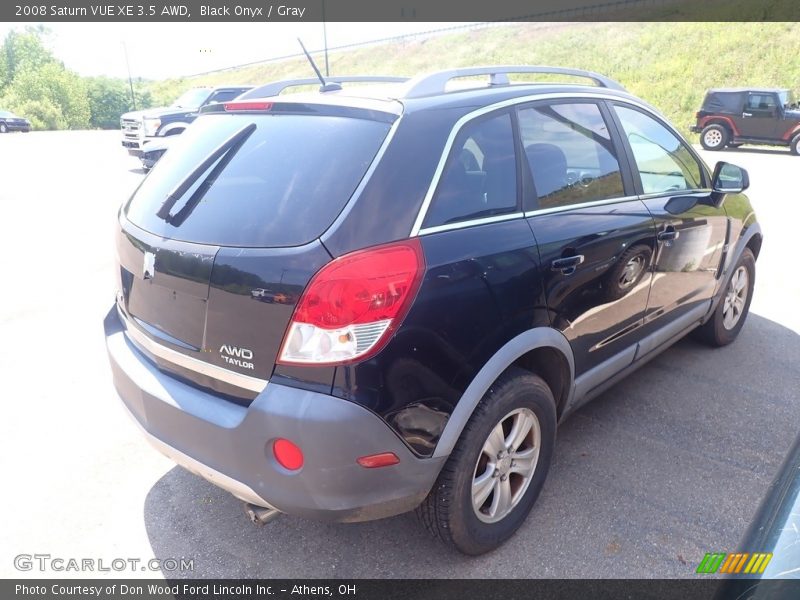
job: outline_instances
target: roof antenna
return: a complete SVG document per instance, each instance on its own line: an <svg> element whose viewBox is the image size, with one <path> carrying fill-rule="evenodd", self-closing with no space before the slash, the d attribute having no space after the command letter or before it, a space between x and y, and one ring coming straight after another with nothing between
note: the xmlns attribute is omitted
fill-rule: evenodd
<svg viewBox="0 0 800 600"><path fill-rule="evenodd" d="M332 82L330 83L326 82L323 76L309 53L306 49L299 36L297 39L304 53L316 74L322 85L319 89L320 92L325 92L341 90L343 88L340 84Z"/></svg>

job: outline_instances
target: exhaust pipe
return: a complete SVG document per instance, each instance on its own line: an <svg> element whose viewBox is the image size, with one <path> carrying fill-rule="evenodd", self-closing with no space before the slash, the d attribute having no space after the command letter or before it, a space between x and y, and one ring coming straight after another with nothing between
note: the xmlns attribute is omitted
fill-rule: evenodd
<svg viewBox="0 0 800 600"><path fill-rule="evenodd" d="M260 526L270 522L276 518L277 516L281 514L277 509L258 506L250 503L245 503L244 507L245 512L252 523Z"/></svg>

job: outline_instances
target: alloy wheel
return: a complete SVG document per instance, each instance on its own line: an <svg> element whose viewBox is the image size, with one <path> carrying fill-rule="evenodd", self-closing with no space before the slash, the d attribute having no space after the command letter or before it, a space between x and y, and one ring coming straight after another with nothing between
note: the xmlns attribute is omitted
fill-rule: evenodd
<svg viewBox="0 0 800 600"><path fill-rule="evenodd" d="M541 430L538 418L530 409L520 408L509 413L499 421L490 433L483 446L475 468L471 489L473 508L478 518L485 523L492 523L502 520L517 506L530 484L538 462L541 442Z"/></svg>
<svg viewBox="0 0 800 600"><path fill-rule="evenodd" d="M749 275L745 266L741 265L734 273L730 280L724 301L723 310L723 326L728 330L733 329L740 320L745 308L749 286Z"/></svg>

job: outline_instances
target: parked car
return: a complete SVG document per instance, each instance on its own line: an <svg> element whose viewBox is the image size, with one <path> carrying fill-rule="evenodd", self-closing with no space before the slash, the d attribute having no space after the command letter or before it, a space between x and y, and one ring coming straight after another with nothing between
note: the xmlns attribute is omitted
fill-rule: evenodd
<svg viewBox="0 0 800 600"><path fill-rule="evenodd" d="M787 454L782 465L768 489L736 553L741 557L739 566L735 569L726 569L727 573L715 595L715 600L725 600L731 598L767 598L779 600L789 600L797 597L797 581L800 577L800 565L798 561L798 542L800 535L800 437L798 437Z"/></svg>
<svg viewBox="0 0 800 600"><path fill-rule="evenodd" d="M693 132L700 133L700 144L707 150L721 150L726 146L735 147L745 144L755 144L779 146L788 146L792 154L800 154L800 112L791 91L786 89L760 88L726 88L709 90L706 95L702 107L696 114L696 124L691 128Z"/></svg>
<svg viewBox="0 0 800 600"><path fill-rule="evenodd" d="M159 138L177 135L183 132L187 126L195 120L201 107L214 103L221 103L235 98L253 86L240 86L208 87L193 88L182 94L170 107L161 107L129 112L122 115L120 122L122 134L122 145L131 156L141 157L145 145Z"/></svg>
<svg viewBox="0 0 800 600"><path fill-rule="evenodd" d="M155 164L162 157L169 147L171 140L175 139L174 136L168 136L158 140L147 143L141 150L139 157L142 167L145 171L149 171Z"/></svg>
<svg viewBox="0 0 800 600"><path fill-rule="evenodd" d="M746 170L720 161L712 171L659 112L603 75L560 67L467 67L424 75L393 86L369 86L241 100L209 108L173 146L120 211L117 233L118 295L103 324L113 378L122 401L152 444L178 463L245 501L251 519L265 523L280 513L333 521L365 521L414 510L433 535L467 554L481 554L503 543L521 526L542 489L552 460L556 427L574 411L689 333L717 347L732 343L746 323L763 235L744 190L750 185ZM583 76L590 85L509 82L515 73ZM251 302L275 289L285 290L283 302ZM451 91L450 82L470 78L473 88Z"/></svg>
<svg viewBox="0 0 800 600"><path fill-rule="evenodd" d="M24 118L20 117L9 111L4 111L0 110L0 133L6 133L14 131L29 132L31 129L31 125L30 121Z"/></svg>

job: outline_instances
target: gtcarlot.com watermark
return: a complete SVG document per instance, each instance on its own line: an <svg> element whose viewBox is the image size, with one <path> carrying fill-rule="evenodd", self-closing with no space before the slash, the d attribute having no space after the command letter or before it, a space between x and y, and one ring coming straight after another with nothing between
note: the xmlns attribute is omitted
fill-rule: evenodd
<svg viewBox="0 0 800 600"><path fill-rule="evenodd" d="M138 558L90 558L62 557L41 553L33 554L20 554L14 557L14 567L19 571L58 572L124 572L129 571L176 572L194 571L194 559L178 558L154 558L145 560Z"/></svg>

